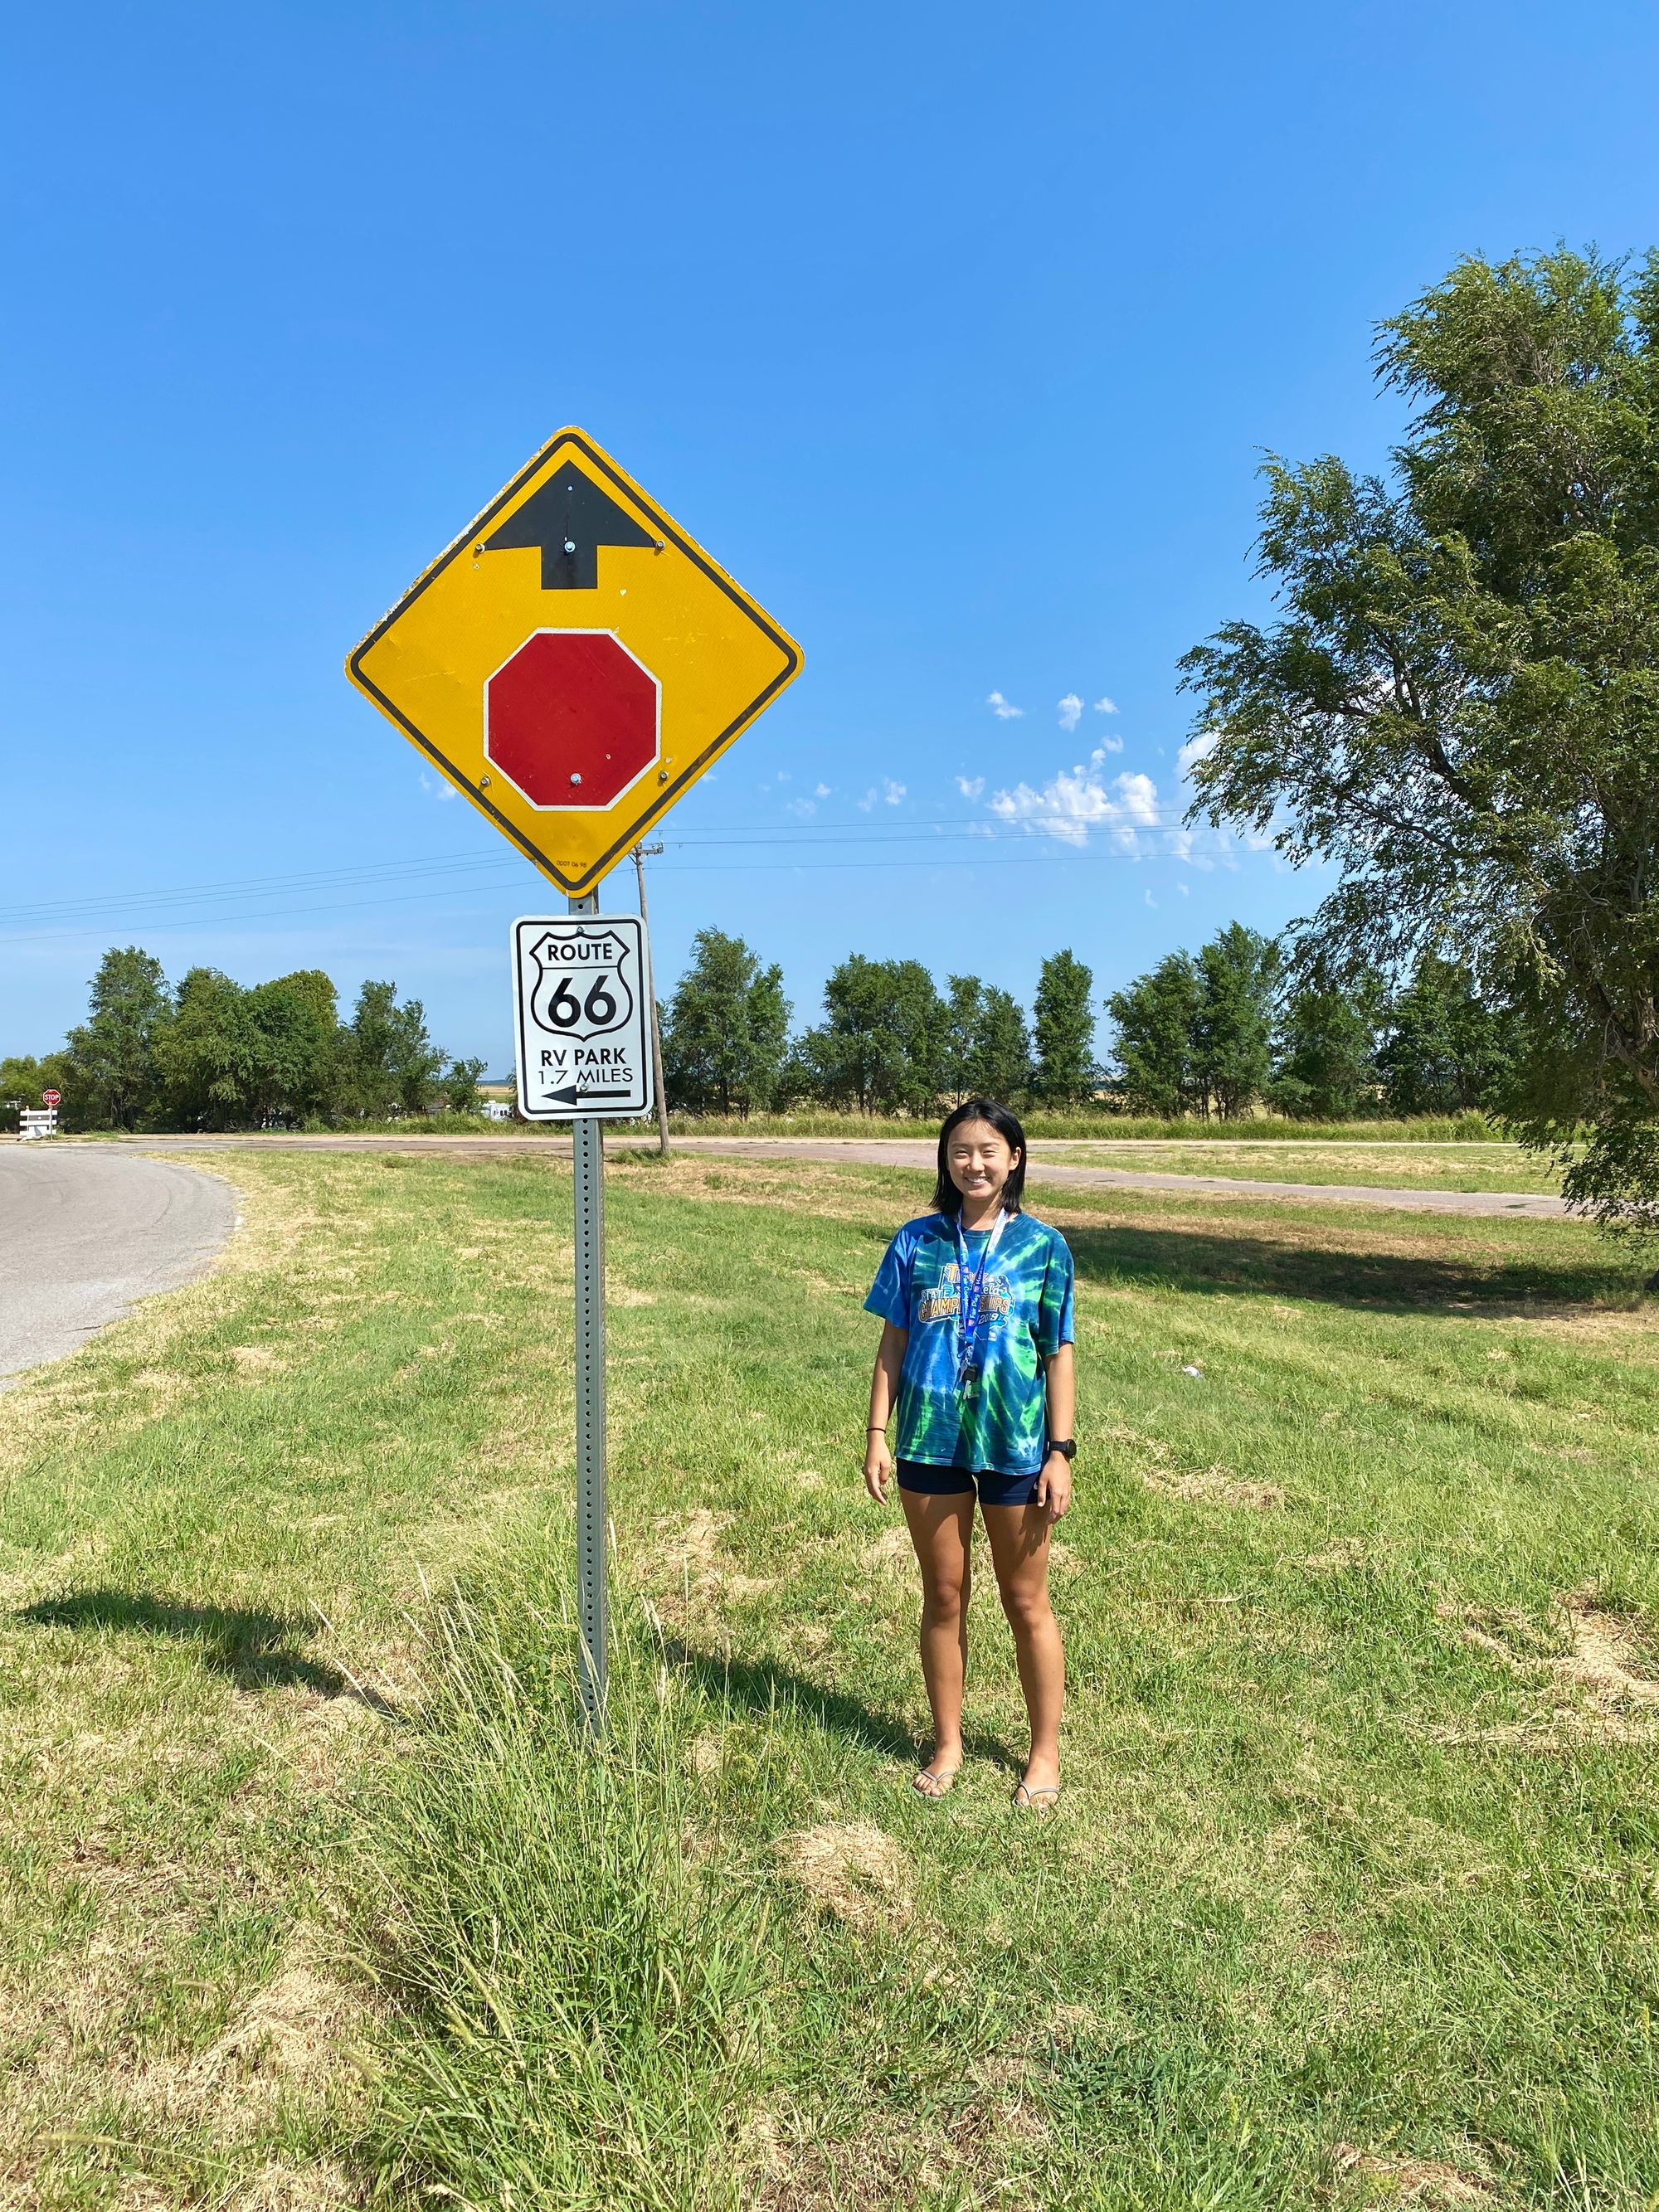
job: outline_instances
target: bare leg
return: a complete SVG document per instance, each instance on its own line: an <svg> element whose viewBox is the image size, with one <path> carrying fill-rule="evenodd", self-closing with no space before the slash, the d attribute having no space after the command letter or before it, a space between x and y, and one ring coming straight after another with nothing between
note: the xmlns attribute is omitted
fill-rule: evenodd
<svg viewBox="0 0 1659 2212"><path fill-rule="evenodd" d="M934 1744L927 1771L941 1778L937 1785L918 1780L924 1795L943 1795L963 1758L961 1724L966 1660L966 1616L970 1589L970 1554L974 1502L973 1492L939 1495L901 1489L900 1495L921 1570L923 1594L920 1642L921 1663L934 1725Z"/></svg>
<svg viewBox="0 0 1659 2212"><path fill-rule="evenodd" d="M1048 1597L1048 1572L1050 1526L1045 1508L1038 1506L987 1506L982 1508L1002 1603L1014 1636L1018 1670L1030 1724L1031 1743L1024 1784L1030 1793L1056 1790L1059 1783L1059 1730L1065 1687L1065 1662L1060 1634Z"/></svg>

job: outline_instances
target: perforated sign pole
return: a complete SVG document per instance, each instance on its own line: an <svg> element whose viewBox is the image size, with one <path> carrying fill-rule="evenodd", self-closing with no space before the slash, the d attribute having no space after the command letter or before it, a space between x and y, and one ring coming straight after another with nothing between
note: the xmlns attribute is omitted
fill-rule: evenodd
<svg viewBox="0 0 1659 2212"><path fill-rule="evenodd" d="M581 1695L588 1727L595 1737L604 1733L608 1665L607 1542L603 1123L594 1115L579 1115L573 1121L574 1202L574 1275L577 1449L577 1539ZM598 913L598 893L568 902L571 915Z"/></svg>

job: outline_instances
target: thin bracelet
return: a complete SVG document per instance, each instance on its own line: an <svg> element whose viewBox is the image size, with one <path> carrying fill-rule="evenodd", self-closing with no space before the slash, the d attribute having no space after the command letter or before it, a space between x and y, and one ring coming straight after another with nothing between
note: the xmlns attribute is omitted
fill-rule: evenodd
<svg viewBox="0 0 1659 2212"><path fill-rule="evenodd" d="M881 1424L869 1424L866 1427L866 1434L876 1433L886 1434L887 1423Z"/></svg>

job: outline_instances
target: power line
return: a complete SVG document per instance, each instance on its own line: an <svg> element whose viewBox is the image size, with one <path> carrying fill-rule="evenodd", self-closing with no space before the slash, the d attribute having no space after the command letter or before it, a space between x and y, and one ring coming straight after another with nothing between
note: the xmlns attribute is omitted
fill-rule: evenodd
<svg viewBox="0 0 1659 2212"><path fill-rule="evenodd" d="M103 928L140 927L153 934L174 934L245 923L301 921L319 915L453 897L523 879L529 863L514 854L445 854L314 870L0 908L0 942L21 944L85 936ZM1225 843L1191 843L1180 853L1141 848L1139 835L1178 826L1181 818L1154 811L1131 823L1078 823L1079 832L1118 842L1081 844L1061 834L1059 816L1018 823L954 817L913 817L863 823L712 824L680 829L664 838L669 852L691 854L725 848L734 853L777 848L877 847L880 855L866 860L667 860L666 872L796 872L825 870L1061 866L1103 861L1220 858L1231 848ZM289 904L289 897L390 886L412 878L429 887L310 904ZM1059 848L1010 858L980 854L981 847L1036 839ZM910 843L972 847L945 857L901 854L897 848ZM449 879L431 889L434 877Z"/></svg>
<svg viewBox="0 0 1659 2212"><path fill-rule="evenodd" d="M905 869L994 869L1016 867L1076 868L1102 861L1126 862L1173 861L1182 857L1163 852L1135 853L1121 850L1095 850L993 857L962 853L941 859L883 857L821 862L809 860L666 863L663 872L692 873L805 872ZM437 890L395 893L382 898L334 901L320 905L198 914L172 920L142 917L135 923L151 936L191 933L212 928L260 922L290 923L321 915L456 897L468 890L490 889L489 884L449 885ZM117 921L92 919L78 927L33 932L0 931L0 943L16 945L82 938L107 927L123 926Z"/></svg>
<svg viewBox="0 0 1659 2212"><path fill-rule="evenodd" d="M415 877L511 874L528 864L517 856L445 854L330 870L319 870L109 894L100 897L46 902L0 908L0 926L28 922L112 918L140 910L379 884ZM995 826L948 818L927 818L911 822L771 828L764 825L721 825L672 833L665 839L669 850L799 845L817 847L870 842L901 844L906 842L994 843L1038 836L1062 844L1070 842L1059 831L1040 823ZM1082 824L1103 835L1122 836L1177 825L1178 817L1153 817L1120 825Z"/></svg>

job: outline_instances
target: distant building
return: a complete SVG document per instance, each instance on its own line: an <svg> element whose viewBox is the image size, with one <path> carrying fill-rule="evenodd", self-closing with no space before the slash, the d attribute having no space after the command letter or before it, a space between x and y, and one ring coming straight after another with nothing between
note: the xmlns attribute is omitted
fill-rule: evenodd
<svg viewBox="0 0 1659 2212"><path fill-rule="evenodd" d="M508 1102L487 1097L482 1103L482 1111L484 1116L493 1121L506 1122L514 1120L515 1113L514 1107Z"/></svg>

